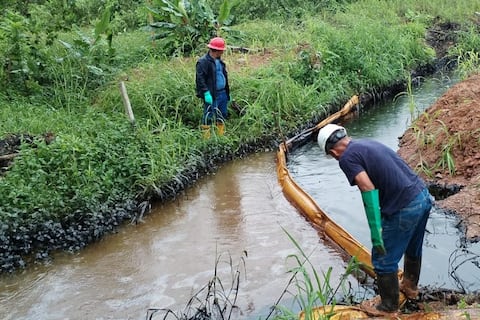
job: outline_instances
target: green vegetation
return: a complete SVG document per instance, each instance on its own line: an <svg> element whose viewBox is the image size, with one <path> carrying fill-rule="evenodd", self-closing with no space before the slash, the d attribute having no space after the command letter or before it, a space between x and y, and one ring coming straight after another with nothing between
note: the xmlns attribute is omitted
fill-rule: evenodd
<svg viewBox="0 0 480 320"><path fill-rule="evenodd" d="M446 172L451 176L456 175L456 170L455 159L452 152L454 148L458 148L462 149L462 144L461 133L459 132L451 134L446 124L441 119L436 119L437 115L432 118L425 112L422 115L428 125L423 128L437 128L430 132L425 132L425 130L420 128L414 121L412 127L411 127L415 135L415 139L418 149L419 160L417 166L417 170L429 178L433 178L434 173L439 169ZM439 159L434 163L427 163L422 156L423 151L427 146L441 138L442 141L445 141L441 147Z"/></svg>
<svg viewBox="0 0 480 320"><path fill-rule="evenodd" d="M302 311L306 320L313 319L328 319L334 315L333 308L336 304L340 294L344 301L346 296L348 301L354 295L351 291L352 288L348 286L348 277L359 273L360 269L359 262L353 257L349 262L344 273L341 277L337 287L332 287L331 278L332 267L320 275L313 264L309 259L309 255L305 253L297 241L283 228L282 228L299 252L299 254L291 254L288 258L294 260L296 266L289 271L292 275L289 285L292 284L297 291L291 308L287 308L281 305L276 305L274 316L274 319L298 319L297 312L292 311L298 308ZM332 311L327 312L324 316L320 315L319 318L315 317L315 307L320 306L332 306ZM284 292L291 291L295 291L287 287Z"/></svg>
<svg viewBox="0 0 480 320"><path fill-rule="evenodd" d="M188 0L181 1L155 0L152 5L147 7L152 21L149 25L155 29L154 39L158 39L159 45L163 47L165 55L185 55L190 53L196 48L206 43L217 34L222 32L225 33L232 31L226 26L230 23L230 13L232 4L225 0L221 5L217 17L208 3L203 0L188 1Z"/></svg>
<svg viewBox="0 0 480 320"><path fill-rule="evenodd" d="M23 134L36 136L32 142L22 144L20 154L0 179L0 265L3 272L25 265L30 260L48 257L49 252L57 249L76 250L97 239L125 220L135 220L151 198L167 199L193 182L200 175L214 170L217 163L277 143L311 122L322 118L354 94L378 92L393 85L406 83L411 71L435 64L435 52L425 41L426 30L435 24L456 22L461 24L451 58L469 70L478 67L479 35L474 13L480 11L480 3L466 0L348 1L253 1L249 0L227 1L81 1L39 0L26 6L18 2L0 1L4 9L0 21L0 134L2 138ZM250 48L249 54L229 49L224 55L231 79L232 96L244 109L241 115L231 110L225 136L202 140L199 127L202 111L200 101L194 97L194 71L196 59L205 52L206 39L213 34L224 36L230 46ZM136 120L134 127L127 120L118 87L121 80L125 82ZM55 136L53 142L42 139L47 134ZM454 169L450 160L445 157L445 164ZM167 29L160 33L159 24Z"/></svg>

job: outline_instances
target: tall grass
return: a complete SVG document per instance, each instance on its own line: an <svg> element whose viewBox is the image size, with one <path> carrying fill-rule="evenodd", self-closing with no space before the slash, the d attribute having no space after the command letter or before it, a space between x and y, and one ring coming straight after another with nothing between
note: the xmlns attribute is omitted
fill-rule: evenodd
<svg viewBox="0 0 480 320"><path fill-rule="evenodd" d="M250 22L246 22L233 28L240 30L244 36L242 39L237 42L231 43L234 45L244 46L256 50L261 50L266 49L269 51L281 50L280 51L290 50L295 47L298 43L302 42L305 35L302 29L302 25L295 25L289 22L282 22L267 20L255 20Z"/></svg>
<svg viewBox="0 0 480 320"><path fill-rule="evenodd" d="M413 91L413 87L411 75L408 75L407 79L408 79L407 83L406 84L406 91L402 92L399 93L395 95L394 100L398 99L399 97L406 96L408 100L408 107L410 114L410 124L418 117L415 113L416 109L416 105L414 96Z"/></svg>
<svg viewBox="0 0 480 320"><path fill-rule="evenodd" d="M463 79L466 79L471 74L480 72L480 37L478 31L478 27L474 24L470 25L464 30L459 33L460 40L459 44L450 50L450 54L457 57L458 67L456 71L459 76Z"/></svg>
<svg viewBox="0 0 480 320"><path fill-rule="evenodd" d="M480 7L479 3L475 1L465 0L451 1L447 0L429 1L421 0L423 1L407 0L405 1L395 1L392 7L399 16L404 15L409 12L414 12L423 15L427 15L431 17L439 17L445 21L462 21L465 19L470 20L474 18L474 13L478 11ZM366 0L368 2L372 4L373 0ZM386 3L390 3L387 0Z"/></svg>

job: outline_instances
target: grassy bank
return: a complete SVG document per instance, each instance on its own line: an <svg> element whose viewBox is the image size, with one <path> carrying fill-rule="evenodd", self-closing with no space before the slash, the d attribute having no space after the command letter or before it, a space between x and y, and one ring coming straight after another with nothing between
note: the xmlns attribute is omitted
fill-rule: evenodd
<svg viewBox="0 0 480 320"><path fill-rule="evenodd" d="M205 52L203 45L186 57L165 57L158 42L152 42L149 31L137 30L116 33L111 44L106 37L93 42L92 27L61 33L57 42L44 47L44 55L56 58L45 64L45 85L28 77L15 84L9 83L0 93L0 135L5 138L13 134L26 134L36 137L32 142L22 144L18 154L0 179L0 265L2 271L11 271L35 259L46 259L52 250L78 250L126 221L135 221L143 212L148 201L155 199L167 200L224 161L276 145L283 138L324 117L354 94L375 93L394 85L403 84L415 70L433 70L438 57L426 40L427 29L442 23L457 23L451 59L463 58L468 63L478 63L479 42L477 13L480 6L472 1L382 1L366 0L349 3L331 1L326 7L279 13L277 17L242 21L230 27L237 36L225 35L230 46L250 48L249 54L228 50L223 57L228 64L233 98L245 109L241 115L231 110L225 136L203 140L199 128L202 111L201 103L194 95L194 72L196 59ZM136 121L133 127L127 119L118 87L120 80L125 82ZM55 139L46 141L44 137L47 133Z"/></svg>

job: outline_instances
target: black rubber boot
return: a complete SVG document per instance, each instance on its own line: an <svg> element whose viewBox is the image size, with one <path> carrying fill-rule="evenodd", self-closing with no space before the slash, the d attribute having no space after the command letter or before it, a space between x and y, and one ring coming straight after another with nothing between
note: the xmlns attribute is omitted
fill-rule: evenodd
<svg viewBox="0 0 480 320"><path fill-rule="evenodd" d="M360 305L360 309L366 313L370 316L379 316L390 317L398 315L399 301L399 290L398 273L391 273L389 274L377 275L377 284L379 295L372 299L363 301Z"/></svg>
<svg viewBox="0 0 480 320"><path fill-rule="evenodd" d="M410 299L415 299L418 295L418 285L421 267L421 257L417 258L413 258L406 256L404 258L404 269L403 278L401 283L400 288L405 295Z"/></svg>
<svg viewBox="0 0 480 320"><path fill-rule="evenodd" d="M393 273L385 274L381 275L377 275L377 283L379 294L381 298L381 302L376 307L378 310L386 312L394 312L398 310L399 304L399 290L398 273Z"/></svg>

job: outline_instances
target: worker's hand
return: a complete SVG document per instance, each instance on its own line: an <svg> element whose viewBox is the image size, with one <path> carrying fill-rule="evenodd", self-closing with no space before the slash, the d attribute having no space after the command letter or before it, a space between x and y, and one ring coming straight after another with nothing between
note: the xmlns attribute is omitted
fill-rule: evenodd
<svg viewBox="0 0 480 320"><path fill-rule="evenodd" d="M213 99L210 92L208 91L206 91L204 95L204 99L206 104L211 105L213 103Z"/></svg>
<svg viewBox="0 0 480 320"><path fill-rule="evenodd" d="M386 251L383 244L379 244L381 245L374 245L373 248L377 253L381 255L385 255L386 253Z"/></svg>

